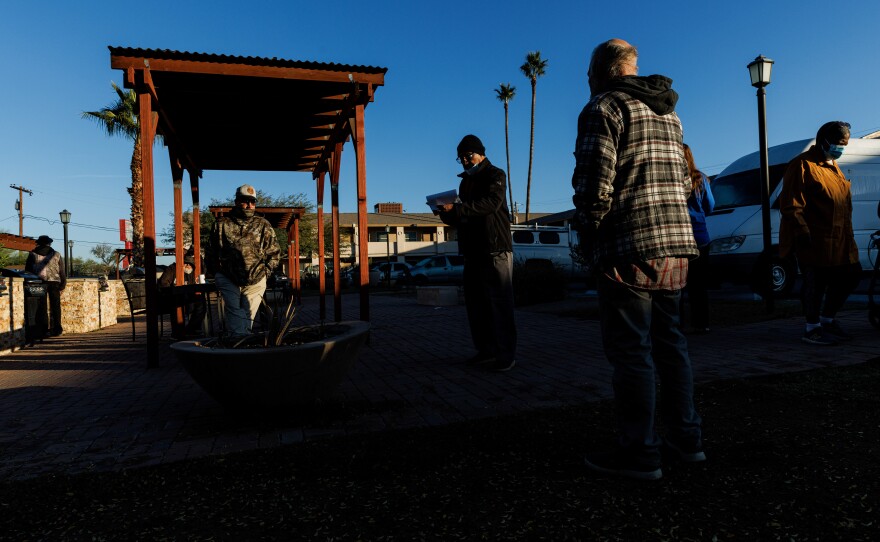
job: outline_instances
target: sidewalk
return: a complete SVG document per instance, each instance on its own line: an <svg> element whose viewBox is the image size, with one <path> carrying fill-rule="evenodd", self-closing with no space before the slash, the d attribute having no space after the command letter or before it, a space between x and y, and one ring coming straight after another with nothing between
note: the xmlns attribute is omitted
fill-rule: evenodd
<svg viewBox="0 0 880 542"><path fill-rule="evenodd" d="M542 408L582 404L611 396L610 369L601 350L598 322L559 317L551 313L517 310L519 348L516 367L508 373L494 374L465 366L463 360L472 354L464 306L438 307L418 305L413 297L371 296L372 338L337 395L339 400L317 416L284 422L260 420L224 410L196 385L174 358L167 335L162 341L160 368L147 369L143 318L139 316L138 341L132 342L129 321L96 332L59 337L0 358L0 479L25 479L45 474L114 470L166 463L195 457L276 446L339 435L439 425ZM709 334L688 337L697 382L859 363L878 357L878 331L871 327L865 311L849 311L839 316L843 326L854 334L854 340L836 347L817 347L801 343L802 319L787 319L714 330ZM317 320L317 297L305 298L299 322ZM358 318L357 295L343 297L344 319ZM328 315L332 318L332 299L328 298Z"/></svg>

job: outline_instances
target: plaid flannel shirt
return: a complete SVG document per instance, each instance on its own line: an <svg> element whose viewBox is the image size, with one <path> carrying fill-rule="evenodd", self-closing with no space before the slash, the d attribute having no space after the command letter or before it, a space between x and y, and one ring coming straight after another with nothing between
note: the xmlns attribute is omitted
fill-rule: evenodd
<svg viewBox="0 0 880 542"><path fill-rule="evenodd" d="M698 254L686 202L691 187L683 152L681 123L676 114L658 115L642 102L621 91L611 91L594 96L581 112L578 121L578 134L574 153L576 164L572 180L575 207L574 226L578 230L582 251L588 264L605 271L653 262L655 269L672 265L681 269L682 264L664 260L694 257ZM640 282L640 287L662 289L681 281L672 279L661 285L649 280ZM620 276L616 271L608 276ZM686 277L686 261L683 270Z"/></svg>

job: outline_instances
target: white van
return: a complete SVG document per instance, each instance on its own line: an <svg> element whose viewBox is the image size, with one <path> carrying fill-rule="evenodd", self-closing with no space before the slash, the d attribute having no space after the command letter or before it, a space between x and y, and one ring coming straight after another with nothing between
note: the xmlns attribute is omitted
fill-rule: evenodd
<svg viewBox="0 0 880 542"><path fill-rule="evenodd" d="M711 239L709 262L717 279L732 282L758 284L756 265L763 248L763 227L761 207L760 153L755 152L734 161L710 183L716 203L714 212L707 219L707 227ZM845 176L850 180L853 202L853 227L863 270L871 270L876 256L870 240L871 234L879 229L878 204L880 197L880 139L863 139L851 138L838 164ZM778 239L780 216L778 199L782 186L782 180L788 163L811 146L816 140L807 139L770 147L768 156L771 212L771 237L774 250L773 269L774 293L788 293L792 290L797 274L797 267L793 259L778 258Z"/></svg>
<svg viewBox="0 0 880 542"><path fill-rule="evenodd" d="M566 226L511 225L513 256L515 261L523 265L551 265L562 270L568 278L575 278L585 274L581 266L574 262L572 255L572 248L577 245L577 233Z"/></svg>

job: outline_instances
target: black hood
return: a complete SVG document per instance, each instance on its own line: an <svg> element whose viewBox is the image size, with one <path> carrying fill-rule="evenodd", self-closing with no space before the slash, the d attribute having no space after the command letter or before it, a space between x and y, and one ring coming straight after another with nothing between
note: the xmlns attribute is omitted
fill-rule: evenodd
<svg viewBox="0 0 880 542"><path fill-rule="evenodd" d="M644 103L658 115L664 115L674 112L679 95L671 89L672 79L659 75L651 75L649 76L626 76L613 79L610 84L608 90L623 92Z"/></svg>
<svg viewBox="0 0 880 542"><path fill-rule="evenodd" d="M46 245L38 245L32 252L42 256L46 256L54 252L54 251L50 246Z"/></svg>

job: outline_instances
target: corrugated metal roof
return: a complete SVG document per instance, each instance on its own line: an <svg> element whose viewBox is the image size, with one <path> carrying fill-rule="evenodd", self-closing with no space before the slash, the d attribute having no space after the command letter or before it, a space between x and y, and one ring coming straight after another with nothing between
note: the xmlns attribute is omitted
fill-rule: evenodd
<svg viewBox="0 0 880 542"><path fill-rule="evenodd" d="M388 68L369 66L283 59L275 57L270 58L253 56L241 56L160 49L107 46L112 55L129 56L173 60L184 60L225 64L241 64L257 66L265 66L310 69L343 72L386 73Z"/></svg>

